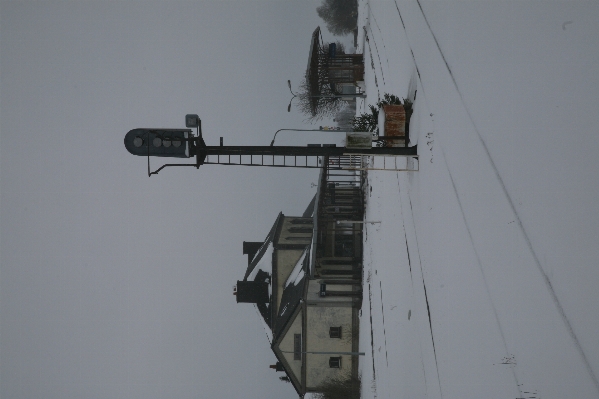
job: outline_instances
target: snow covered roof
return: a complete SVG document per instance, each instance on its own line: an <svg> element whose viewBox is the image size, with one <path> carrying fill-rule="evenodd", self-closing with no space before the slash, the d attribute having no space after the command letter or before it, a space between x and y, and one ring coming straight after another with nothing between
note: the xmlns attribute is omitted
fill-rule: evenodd
<svg viewBox="0 0 599 399"><path fill-rule="evenodd" d="M275 339L283 331L291 316L302 300L308 278L306 272L309 262L308 249L306 249L294 268L286 282L282 296L278 314L274 323L274 333Z"/></svg>
<svg viewBox="0 0 599 399"><path fill-rule="evenodd" d="M302 215L303 218L313 217L315 209L315 206L317 194L315 194L308 206Z"/></svg>
<svg viewBox="0 0 599 399"><path fill-rule="evenodd" d="M263 323L263 327L265 331L265 333L270 344L271 343L272 345L273 334L272 336L272 331L270 326L266 321L261 313L260 309L258 308L257 304L254 304L256 311L261 317L262 315L261 319Z"/></svg>
<svg viewBox="0 0 599 399"><path fill-rule="evenodd" d="M256 261L252 269L248 275L245 280L248 281L265 281L259 277L259 274L265 275L264 274L268 275L269 282L272 274L272 255L274 250L274 246L271 240L270 242L264 244L264 250L262 252L260 257L255 257ZM269 298L272 294L272 287L269 283Z"/></svg>
<svg viewBox="0 0 599 399"><path fill-rule="evenodd" d="M258 250L249 264L244 277L244 281L255 281L249 276L251 275L255 276L256 270L255 271L256 266L260 263L259 268L262 268L262 270L267 271L266 269L263 269L267 266L260 262L264 257L266 251L269 250L269 246L273 241L278 225L281 221L283 216L282 212L280 212L277 217L266 238L265 239L263 244ZM268 274L272 274L272 265L271 263L268 267Z"/></svg>
<svg viewBox="0 0 599 399"><path fill-rule="evenodd" d="M284 288L287 288L290 284L297 285L305 275L305 271L304 262L306 257L307 251L305 250L300 258L294 267L294 268L290 274L284 285Z"/></svg>
<svg viewBox="0 0 599 399"><path fill-rule="evenodd" d="M270 342L272 338L269 331L272 327L272 256L274 249L273 239L279 225L282 222L283 214L279 213L264 242L264 243L256 253L247 269L244 277L244 281L268 282L269 303L259 303L255 305L267 326L267 334Z"/></svg>

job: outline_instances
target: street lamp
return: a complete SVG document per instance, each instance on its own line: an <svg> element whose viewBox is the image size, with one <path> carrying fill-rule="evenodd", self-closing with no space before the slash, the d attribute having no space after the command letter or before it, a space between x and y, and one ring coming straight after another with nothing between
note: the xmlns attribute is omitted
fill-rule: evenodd
<svg viewBox="0 0 599 399"><path fill-rule="evenodd" d="M359 356L363 356L366 354L363 352L348 352L328 351L303 351L299 353L306 354L325 354L329 355L331 354L342 355ZM298 352L289 351L285 351L281 350L282 353L296 353Z"/></svg>
<svg viewBox="0 0 599 399"><path fill-rule="evenodd" d="M340 130L336 130L314 129L280 129L276 131L270 144L270 146L273 146L277 135L280 131L318 131L323 132L321 131L334 132L341 132Z"/></svg>
<svg viewBox="0 0 599 399"><path fill-rule="evenodd" d="M291 108L291 104L294 98L297 97L297 94L293 93L291 86L290 80L287 81L288 85L290 91L293 96L290 101L288 105L288 112L290 112Z"/></svg>

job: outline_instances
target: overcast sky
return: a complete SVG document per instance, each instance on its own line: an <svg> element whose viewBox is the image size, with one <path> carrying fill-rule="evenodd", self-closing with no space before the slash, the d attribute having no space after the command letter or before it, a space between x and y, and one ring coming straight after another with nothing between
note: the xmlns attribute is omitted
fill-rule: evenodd
<svg viewBox="0 0 599 399"><path fill-rule="evenodd" d="M231 291L236 280L243 277L247 261L242 255L242 240L263 240L279 211L292 215L301 213L315 192L316 171L215 166L168 169L148 179L146 159L128 154L122 142L126 132L137 127L184 127L184 114L197 113L202 119L207 144L216 144L222 135L226 144L267 145L278 128L311 128L295 108L289 113L285 110L291 97L286 84L288 78L296 89L306 69L311 32L322 23L315 12L318 0L174 1L19 1L0 2L0 261L0 398L113 398L296 397L294 390L267 367L275 361L256 313L251 305L237 305ZM307 136L281 132L281 144L307 143ZM162 160L153 158L154 169Z"/></svg>

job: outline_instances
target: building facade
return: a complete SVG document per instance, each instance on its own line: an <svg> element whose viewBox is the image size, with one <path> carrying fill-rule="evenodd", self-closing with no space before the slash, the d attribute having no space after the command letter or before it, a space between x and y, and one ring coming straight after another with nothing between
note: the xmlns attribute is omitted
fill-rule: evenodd
<svg viewBox="0 0 599 399"><path fill-rule="evenodd" d="M248 266L243 279L236 283L237 302L251 303L258 308L274 353L278 360L276 370L284 372L300 395L310 392L318 392L320 387L328 381L357 378L359 355L359 325L358 314L362 301L362 223L363 211L362 181L359 172L331 170L325 166L346 162L345 157L325 158L316 195L301 217L279 214L265 240L260 242L244 242L244 254L248 254Z"/></svg>
<svg viewBox="0 0 599 399"><path fill-rule="evenodd" d="M346 54L342 47L335 43L323 43L320 27L317 27L311 36L308 63L305 76L306 94L310 102L309 107L312 115L318 114L320 109L326 108L326 104L342 99L346 101L354 101L356 97L363 97L364 93L360 93L364 78L364 65L363 54Z"/></svg>

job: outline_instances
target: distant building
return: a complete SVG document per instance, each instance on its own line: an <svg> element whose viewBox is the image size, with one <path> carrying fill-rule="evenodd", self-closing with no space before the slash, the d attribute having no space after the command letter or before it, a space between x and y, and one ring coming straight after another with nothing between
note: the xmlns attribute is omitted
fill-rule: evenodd
<svg viewBox="0 0 599 399"><path fill-rule="evenodd" d="M335 98L347 101L354 101L356 97L362 97L359 87L363 87L364 75L364 65L363 54L346 54L343 48L337 43L322 43L320 27L317 27L313 33L311 38L308 63L306 73L306 83L308 91L307 95L310 100L310 108L313 115L317 114L323 102L328 102Z"/></svg>
<svg viewBox="0 0 599 399"><path fill-rule="evenodd" d="M326 167L322 169L317 193L302 216L288 216L279 214L265 240L261 242L244 242L243 250L248 256L248 266L243 279L237 282L236 294L238 302L252 303L258 308L274 353L278 360L273 368L285 372L298 393L317 392L322 384L331 379L358 377L358 313L362 300L362 225L350 222L363 220L363 200L360 175L350 172L330 171ZM325 157L323 163L345 162L343 157L330 159Z"/></svg>
<svg viewBox="0 0 599 399"><path fill-rule="evenodd" d="M352 122L354 117L356 117L356 102L350 102L345 106L338 111L335 115L334 122L336 123L340 130L348 132L349 131L353 131L353 127Z"/></svg>

